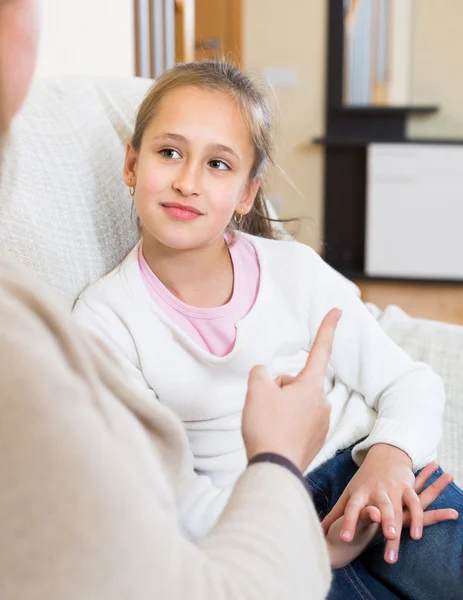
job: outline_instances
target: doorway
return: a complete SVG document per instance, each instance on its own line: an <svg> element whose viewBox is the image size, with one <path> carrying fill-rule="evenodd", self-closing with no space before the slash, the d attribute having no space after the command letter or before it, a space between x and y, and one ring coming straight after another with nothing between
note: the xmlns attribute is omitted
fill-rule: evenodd
<svg viewBox="0 0 463 600"><path fill-rule="evenodd" d="M178 0L176 4L176 16L175 20L176 30L176 62L183 62L191 60L213 59L222 57L235 64L240 64L242 57L242 0ZM185 41L191 39L190 48L186 47ZM187 32L190 28L193 34L190 38Z"/></svg>

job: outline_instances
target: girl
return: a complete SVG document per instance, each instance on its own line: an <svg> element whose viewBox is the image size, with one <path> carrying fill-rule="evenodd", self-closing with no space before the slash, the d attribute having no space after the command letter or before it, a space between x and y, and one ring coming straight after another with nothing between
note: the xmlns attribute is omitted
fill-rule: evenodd
<svg viewBox="0 0 463 600"><path fill-rule="evenodd" d="M429 530L426 543L416 543L422 537L423 515L415 489L415 473L434 457L441 435L445 397L442 382L426 365L414 362L388 338L350 288L313 250L298 242L274 240L265 204L265 189L268 167L273 164L272 114L264 94L241 72L225 63L207 62L180 65L162 75L147 95L138 112L132 141L128 144L123 172L140 219L141 241L115 270L87 289L76 304L75 315L80 322L113 347L131 374L135 385L151 392L153 398L171 407L183 420L195 463L190 485L183 490L181 508L185 526L193 538L201 538L214 525L227 500L234 483L247 464L241 433L241 415L250 368L263 363L273 377L300 372L324 315L335 306L343 309L324 386L332 408L329 432L323 449L305 471L325 528L344 515L341 539L351 542L361 511L370 505L379 509L385 542L384 554L380 539L347 568L336 571L331 598L347 598L360 587L376 598L406 597L424 600L440 595L455 599L463 586L463 536L458 522L447 522ZM453 484L439 497L439 506L462 506L462 493ZM410 534L401 535L404 506L412 516ZM433 570L426 567L432 556ZM401 560L396 563L401 542Z"/></svg>

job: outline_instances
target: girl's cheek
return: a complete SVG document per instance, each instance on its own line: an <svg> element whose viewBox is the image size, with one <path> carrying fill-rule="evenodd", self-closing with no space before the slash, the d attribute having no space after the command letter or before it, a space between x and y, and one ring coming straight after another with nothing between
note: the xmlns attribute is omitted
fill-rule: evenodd
<svg viewBox="0 0 463 600"><path fill-rule="evenodd" d="M153 190L158 186L160 178L158 171L155 172L153 168L149 168L144 171L140 179L144 188L148 190Z"/></svg>
<svg viewBox="0 0 463 600"><path fill-rule="evenodd" d="M230 202L222 203L216 207L215 213L220 220L221 221L229 221L232 217L237 203L228 201Z"/></svg>

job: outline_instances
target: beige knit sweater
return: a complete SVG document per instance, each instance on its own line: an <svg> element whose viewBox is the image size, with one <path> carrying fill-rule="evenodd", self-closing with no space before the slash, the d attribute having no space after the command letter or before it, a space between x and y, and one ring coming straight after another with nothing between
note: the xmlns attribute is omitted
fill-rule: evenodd
<svg viewBox="0 0 463 600"><path fill-rule="evenodd" d="M189 599L317 600L325 597L329 587L330 571L326 548L317 516L305 489L294 475L278 465L256 464L243 473L217 526L199 546L191 543L181 533L176 504L176 491L193 464L181 423L169 410L128 388L118 367L108 353L80 331L65 309L28 272L0 258L0 598L4 600L48 600Z"/></svg>

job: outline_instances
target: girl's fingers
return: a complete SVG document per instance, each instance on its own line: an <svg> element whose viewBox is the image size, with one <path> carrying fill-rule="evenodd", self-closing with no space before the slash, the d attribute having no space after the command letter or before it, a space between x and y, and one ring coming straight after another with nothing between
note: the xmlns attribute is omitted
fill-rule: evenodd
<svg viewBox="0 0 463 600"><path fill-rule="evenodd" d="M459 512L453 509L435 509L437 510L425 511L424 514L423 523L423 527L430 526L439 523L451 520L457 520L459 517ZM403 527L405 528L410 527L411 518L409 512L405 510L404 514L404 518Z"/></svg>
<svg viewBox="0 0 463 600"><path fill-rule="evenodd" d="M354 537L361 511L365 508L365 500L358 496L354 495L349 500L345 508L343 528L340 535L341 539L346 542L350 542Z"/></svg>
<svg viewBox="0 0 463 600"><path fill-rule="evenodd" d="M433 503L442 492L454 479L453 475L447 473L442 475L422 492L419 497L422 508L425 510Z"/></svg>
<svg viewBox="0 0 463 600"><path fill-rule="evenodd" d="M423 507L420 501L420 499L412 488L406 488L403 496L404 506L408 508L410 532L411 537L417 540L421 538L422 536L424 521Z"/></svg>
<svg viewBox="0 0 463 600"><path fill-rule="evenodd" d="M456 520L459 518L459 514L456 510L452 509L439 509L435 510L428 511L424 513L424 527L451 520Z"/></svg>
<svg viewBox="0 0 463 600"><path fill-rule="evenodd" d="M390 498L390 504L393 509L394 519L392 527L384 526L386 522L383 526L383 532L386 538L384 557L387 563L393 564L397 561L399 553L401 533L402 529L403 519L402 497L399 493L398 497ZM386 532L390 534L386 536Z"/></svg>
<svg viewBox="0 0 463 600"><path fill-rule="evenodd" d="M391 500L387 494L383 493L374 504L379 508L381 515L382 528L383 534L387 540L393 540L397 539L396 511ZM402 508L400 504L400 526L402 523Z"/></svg>
<svg viewBox="0 0 463 600"><path fill-rule="evenodd" d="M429 511L426 510L438 497L442 492L454 479L453 475L449 474L443 474L419 495L420 505L424 512L423 527L447 520L454 520L458 518L458 512L452 509L441 509ZM408 509L404 513L403 527L411 527L412 517ZM412 528L412 537L416 537L413 534L413 525Z"/></svg>
<svg viewBox="0 0 463 600"><path fill-rule="evenodd" d="M427 464L418 475L415 480L415 490L418 495L422 490L423 492L424 487L429 479L432 475L438 468L438 464L436 462L432 462Z"/></svg>

